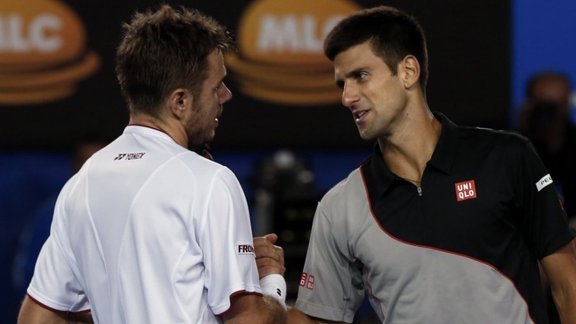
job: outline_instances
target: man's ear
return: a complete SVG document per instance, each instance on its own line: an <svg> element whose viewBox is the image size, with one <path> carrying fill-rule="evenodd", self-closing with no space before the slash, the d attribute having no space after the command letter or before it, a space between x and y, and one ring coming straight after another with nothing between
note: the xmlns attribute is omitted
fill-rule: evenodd
<svg viewBox="0 0 576 324"><path fill-rule="evenodd" d="M420 75L420 66L417 58L412 55L407 55L399 64L400 73L405 89L411 88L414 84L418 84L418 82Z"/></svg>
<svg viewBox="0 0 576 324"><path fill-rule="evenodd" d="M171 113L175 116L179 118L183 118L188 109L191 109L193 101L193 97L191 92L188 89L178 88L171 93L168 100L168 105Z"/></svg>

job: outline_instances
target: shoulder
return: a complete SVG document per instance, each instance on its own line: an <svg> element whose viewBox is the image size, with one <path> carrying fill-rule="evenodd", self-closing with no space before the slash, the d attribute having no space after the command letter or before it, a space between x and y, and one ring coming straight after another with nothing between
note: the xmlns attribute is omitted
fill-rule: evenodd
<svg viewBox="0 0 576 324"><path fill-rule="evenodd" d="M458 126L458 134L460 138L466 138L489 141L492 140L502 141L504 143L520 143L528 141L528 139L517 131L512 130L496 129L484 127L474 126Z"/></svg>
<svg viewBox="0 0 576 324"><path fill-rule="evenodd" d="M349 175L334 186L325 194L320 203L325 208L336 209L340 209L351 200L364 196L363 187L364 189L360 168L357 168L348 174Z"/></svg>
<svg viewBox="0 0 576 324"><path fill-rule="evenodd" d="M512 130L502 130L480 127L458 126L457 138L459 142L459 146L465 150L476 150L476 151L484 149L491 150L497 150L506 153L516 154L525 149L531 145L529 139L517 132Z"/></svg>
<svg viewBox="0 0 576 324"><path fill-rule="evenodd" d="M187 168L192 170L195 173L200 174L213 175L222 173L223 174L229 174L233 172L227 167L217 162L204 157L200 155L195 152L187 150L183 150L174 156L174 160L177 161Z"/></svg>
<svg viewBox="0 0 576 324"><path fill-rule="evenodd" d="M235 186L233 187L239 186L239 182L233 171L226 166L214 161L201 156L196 153L191 151L187 151L179 155L178 159L186 170L190 174L201 183L210 183L213 185Z"/></svg>

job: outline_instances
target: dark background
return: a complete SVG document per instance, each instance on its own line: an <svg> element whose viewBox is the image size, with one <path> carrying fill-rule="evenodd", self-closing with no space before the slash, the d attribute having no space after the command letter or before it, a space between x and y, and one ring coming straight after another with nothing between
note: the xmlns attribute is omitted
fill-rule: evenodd
<svg viewBox="0 0 576 324"><path fill-rule="evenodd" d="M444 112L455 121L460 123L502 128L508 125L510 70L509 2L498 0L474 2L452 0L440 1L385 1L390 5L398 6L419 18L428 36L430 59L429 100L431 109ZM77 137L87 133L97 133L115 138L127 123L127 112L117 86L114 74L114 52L120 37L121 22L128 20L135 9L142 10L159 5L157 0L117 1L84 0L80 2L68 1L69 5L84 21L88 36L87 48L98 53L102 61L101 69L95 74L80 82L78 91L71 97L48 104L16 107L0 107L0 148L12 150L33 149L60 149L69 147ZM235 98L225 106L215 145L219 149L243 149L288 147L311 148L358 148L366 145L358 136L349 112L338 105L324 106L281 106L243 96L230 79L229 84ZM250 1L166 1L172 4L183 4L194 6L218 19L234 33L244 8ZM372 6L383 2L365 0L356 2L362 6Z"/></svg>

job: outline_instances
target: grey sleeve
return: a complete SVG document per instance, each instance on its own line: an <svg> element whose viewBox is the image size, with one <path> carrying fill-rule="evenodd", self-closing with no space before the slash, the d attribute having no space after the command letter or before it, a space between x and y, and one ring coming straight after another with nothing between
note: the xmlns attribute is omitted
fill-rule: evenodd
<svg viewBox="0 0 576 324"><path fill-rule="evenodd" d="M361 285L361 271L355 264L346 247L348 238L343 228L334 223L338 221L323 209L324 200L317 207L313 222L311 235L295 307L308 315L326 320L339 321L351 323L364 297L364 292Z"/></svg>

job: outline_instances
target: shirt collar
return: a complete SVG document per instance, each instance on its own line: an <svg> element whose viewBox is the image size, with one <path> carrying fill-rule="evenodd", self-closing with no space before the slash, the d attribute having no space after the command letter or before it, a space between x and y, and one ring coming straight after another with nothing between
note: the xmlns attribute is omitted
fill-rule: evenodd
<svg viewBox="0 0 576 324"><path fill-rule="evenodd" d="M434 112L434 115L438 121L442 124L442 130L438 142L431 158L428 164L442 171L447 174L450 174L457 151L458 126L440 112Z"/></svg>
<svg viewBox="0 0 576 324"><path fill-rule="evenodd" d="M163 138L172 142L178 145L168 133L163 130L159 128L149 126L140 124L130 124L125 127L124 132L126 134L135 133L146 134ZM208 143L203 145L192 149L191 150L204 157L211 160L214 160L211 147Z"/></svg>
<svg viewBox="0 0 576 324"><path fill-rule="evenodd" d="M445 173L450 175L457 150L457 140L458 126L441 113L434 111L434 116L442 125L441 133L437 144L428 165ZM376 143L374 146L373 156L363 165L362 170L364 177L366 172L372 174L380 183L379 187L385 191L393 181L399 178L391 172L384 161L378 144Z"/></svg>
<svg viewBox="0 0 576 324"><path fill-rule="evenodd" d="M172 142L176 143L166 132L158 128L152 127L146 125L136 124L130 124L125 127L125 128L123 133L128 134L135 134L137 133L142 134L146 134L163 138L170 140Z"/></svg>

